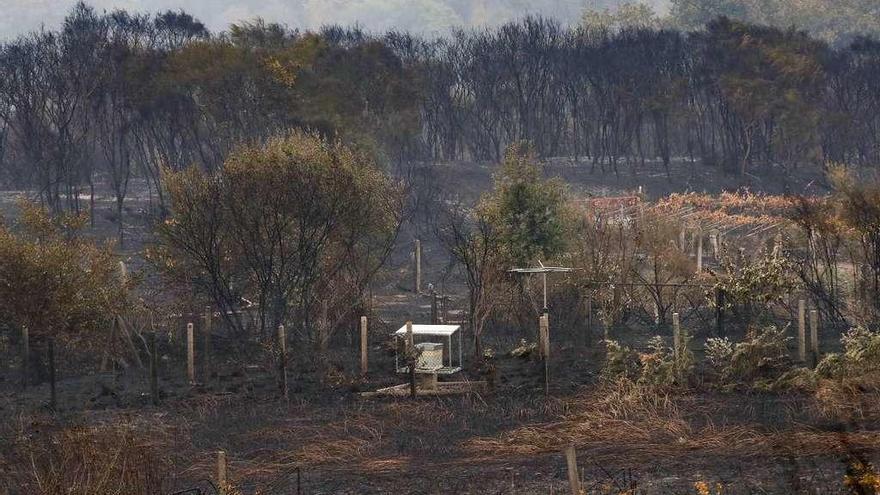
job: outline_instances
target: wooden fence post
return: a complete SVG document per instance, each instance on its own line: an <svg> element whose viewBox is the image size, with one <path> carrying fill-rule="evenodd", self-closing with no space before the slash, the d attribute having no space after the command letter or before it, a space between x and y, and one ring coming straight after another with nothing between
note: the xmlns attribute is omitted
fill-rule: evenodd
<svg viewBox="0 0 880 495"><path fill-rule="evenodd" d="M286 331L284 325L279 325L277 330L278 334L279 348L279 376L282 395L285 400L289 399L289 392L287 370L287 344Z"/></svg>
<svg viewBox="0 0 880 495"><path fill-rule="evenodd" d="M150 385L150 393L153 405L159 405L158 373L158 355L156 335L154 331L148 334L148 342L150 349L149 381Z"/></svg>
<svg viewBox="0 0 880 495"><path fill-rule="evenodd" d="M568 478L572 495L581 495L582 493L577 464L576 451L574 446L569 446L564 449L564 454L566 461Z"/></svg>
<svg viewBox="0 0 880 495"><path fill-rule="evenodd" d="M221 450L217 452L217 486L220 495L227 495L228 491L227 465L227 456L225 451Z"/></svg>
<svg viewBox="0 0 880 495"><path fill-rule="evenodd" d="M550 381L549 372L550 350L549 316L547 313L546 313L539 318L539 342L540 350L544 363L545 395L549 395L549 385Z"/></svg>
<svg viewBox="0 0 880 495"><path fill-rule="evenodd" d="M539 317L539 338L540 354L543 359L549 359L550 352L549 335L549 319L546 313Z"/></svg>
<svg viewBox="0 0 880 495"><path fill-rule="evenodd" d="M810 323L811 345L812 364L814 368L819 362L820 351L819 346L819 313L816 309L810 311Z"/></svg>
<svg viewBox="0 0 880 495"><path fill-rule="evenodd" d="M211 344L212 322L212 311L210 307L206 307L204 316L203 357L203 380L206 385L209 383L211 375Z"/></svg>
<svg viewBox="0 0 880 495"><path fill-rule="evenodd" d="M366 376L368 372L368 320L366 316L362 316L360 319L360 340L361 362L361 371L362 375Z"/></svg>
<svg viewBox="0 0 880 495"><path fill-rule="evenodd" d="M194 327L193 323L188 323L187 326L187 374L189 385L195 385L195 347Z"/></svg>
<svg viewBox="0 0 880 495"><path fill-rule="evenodd" d="M421 280L422 276L421 269L421 243L419 239L415 239L415 293L420 295L421 291Z"/></svg>
<svg viewBox="0 0 880 495"><path fill-rule="evenodd" d="M798 302L798 358L799 362L804 363L806 362L806 305L805 300L801 299Z"/></svg>

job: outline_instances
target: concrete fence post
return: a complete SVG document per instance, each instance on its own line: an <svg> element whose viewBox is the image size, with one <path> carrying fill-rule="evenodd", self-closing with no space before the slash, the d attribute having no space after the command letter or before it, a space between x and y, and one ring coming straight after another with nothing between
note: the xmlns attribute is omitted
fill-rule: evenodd
<svg viewBox="0 0 880 495"><path fill-rule="evenodd" d="M187 334L186 338L187 346L187 377L190 385L195 385L195 344L194 327L193 323L187 323Z"/></svg>
<svg viewBox="0 0 880 495"><path fill-rule="evenodd" d="M361 363L361 371L362 375L366 375L368 372L368 320L366 316L362 316L360 319L360 341Z"/></svg>

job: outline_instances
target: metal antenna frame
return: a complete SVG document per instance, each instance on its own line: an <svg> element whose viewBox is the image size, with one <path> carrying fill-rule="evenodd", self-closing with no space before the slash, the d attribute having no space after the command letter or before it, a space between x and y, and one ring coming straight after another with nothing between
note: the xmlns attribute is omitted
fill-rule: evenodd
<svg viewBox="0 0 880 495"><path fill-rule="evenodd" d="M542 275L543 291L543 312L548 313L547 290L547 273L563 273L572 272L573 268L559 267L546 267L539 259L538 261L539 267L523 268L513 268L508 271L512 273L527 274L539 273Z"/></svg>

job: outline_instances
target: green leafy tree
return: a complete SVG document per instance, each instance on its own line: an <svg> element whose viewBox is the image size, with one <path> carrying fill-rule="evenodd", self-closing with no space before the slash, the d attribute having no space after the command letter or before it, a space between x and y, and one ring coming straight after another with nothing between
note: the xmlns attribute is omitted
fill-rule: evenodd
<svg viewBox="0 0 880 495"><path fill-rule="evenodd" d="M723 292L725 296L725 309L732 309L740 313L746 325L750 326L754 323L770 317L770 304L782 302L789 292L793 277L790 263L786 258L778 256L767 250L761 250L752 258L747 258L744 254L734 255L725 255L721 262L721 271L715 275L717 279L714 290ZM716 304L713 294L707 294L710 304Z"/></svg>
<svg viewBox="0 0 880 495"><path fill-rule="evenodd" d="M17 225L0 225L0 316L15 328L25 329L36 350L41 350L49 361L52 407L56 404L54 348L59 342L72 347L99 348L103 338L102 332L110 327L110 321L124 309L127 303L127 282L120 276L111 245L99 245L80 236L79 232L87 221L87 216L62 215L54 219L41 207L28 203L22 203L22 216Z"/></svg>
<svg viewBox="0 0 880 495"><path fill-rule="evenodd" d="M503 251L511 264L522 265L552 258L562 252L566 244L570 215L567 205L564 185L558 180L548 180L542 177L542 171L532 148L521 142L512 145L507 149L504 159L494 177L494 188L482 198L479 207L488 222L492 224L499 234Z"/></svg>
<svg viewBox="0 0 880 495"><path fill-rule="evenodd" d="M294 133L286 137L272 139L264 146L243 147L232 154L222 169L212 175L195 168L165 175L165 183L170 200L171 216L159 229L161 248L154 256L168 274L192 282L194 288L226 311L237 308L242 297L257 303L263 331L290 322L301 338L322 350L335 330L362 305L364 292L391 250L400 222L402 191L369 157L335 141L328 141L312 134ZM242 329L242 322L224 310L232 328Z"/></svg>

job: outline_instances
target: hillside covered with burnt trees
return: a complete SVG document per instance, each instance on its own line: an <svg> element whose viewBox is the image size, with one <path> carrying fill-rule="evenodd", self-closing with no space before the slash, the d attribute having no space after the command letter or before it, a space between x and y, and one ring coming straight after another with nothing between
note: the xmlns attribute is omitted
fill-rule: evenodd
<svg viewBox="0 0 880 495"><path fill-rule="evenodd" d="M208 170L218 169L234 147L296 129L317 131L374 152L393 168L429 161L498 161L509 143L527 139L541 157L567 157L597 173L639 173L647 168L667 168L672 160L687 160L731 174L760 174L768 168L822 167L832 162L871 167L880 162L880 41L861 37L836 48L805 33L717 18L693 32L627 25L565 27L552 20L530 17L492 29L455 31L447 37L429 39L401 32L369 33L355 28L327 27L315 32L301 32L263 21L242 22L215 34L187 13L139 14L121 11L102 13L80 3L57 30L41 30L0 46L0 164L6 185L34 188L54 211L87 209L80 203L94 191L96 181L111 184L121 211L131 177L147 178L162 205L161 169L179 170L194 164Z"/></svg>

